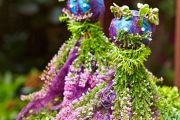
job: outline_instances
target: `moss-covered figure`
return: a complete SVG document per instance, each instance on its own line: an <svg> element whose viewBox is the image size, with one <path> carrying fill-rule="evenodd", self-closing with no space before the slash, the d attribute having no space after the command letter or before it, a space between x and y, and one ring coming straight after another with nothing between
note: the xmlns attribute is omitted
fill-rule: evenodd
<svg viewBox="0 0 180 120"><path fill-rule="evenodd" d="M48 120L52 119L61 120L180 120L180 98L177 88L159 87L155 84L161 81L145 68L144 64L151 52L151 51L148 45L152 39L152 33L159 22L157 8L151 8L146 4L138 4L139 11L130 10L128 6L124 6L120 7L115 4L111 7L111 11L115 14L115 18L112 21L109 29L110 35L110 41L105 37L96 20L100 17L100 11L104 6L103 0L68 0L67 5L67 9L64 9L65 15L61 17L61 20L68 22L68 28L72 33L70 40L65 43L61 48L57 56L54 57L41 78L46 81L46 83L41 91L28 96L22 96L22 100L30 99L31 101L20 113L16 120L26 119L29 120L35 120L44 119Z"/></svg>
<svg viewBox="0 0 180 120"><path fill-rule="evenodd" d="M109 53L111 44L104 34L101 30L98 20L101 16L104 10L104 0L67 0L67 8L63 10L65 15L59 19L68 23L68 28L72 34L70 38L60 49L58 53L52 60L48 65L47 68L40 78L46 82L42 89L38 92L31 94L27 96L21 96L21 100L31 100L22 110L18 115L17 120L28 119L38 119L38 116L45 116L41 113L51 113L50 111L54 111L47 116L50 119L55 114L59 112L57 115L57 119L69 119L65 115L59 116L59 114L66 114L64 110L66 108L71 104L73 100L76 100L84 94L89 90L95 87L96 85L109 79L114 75L114 71L108 66L108 62L107 55Z"/></svg>

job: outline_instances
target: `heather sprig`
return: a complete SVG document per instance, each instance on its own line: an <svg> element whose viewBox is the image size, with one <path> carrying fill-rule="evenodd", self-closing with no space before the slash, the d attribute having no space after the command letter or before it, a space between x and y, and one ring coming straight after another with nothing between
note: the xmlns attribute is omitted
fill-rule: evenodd
<svg viewBox="0 0 180 120"><path fill-rule="evenodd" d="M152 33L150 32L145 33L140 35L141 34L131 34L123 30L119 31L117 35L116 40L120 42L120 47L128 49L135 49L142 45L144 41L144 40L148 40L151 41L152 39L151 37Z"/></svg>
<svg viewBox="0 0 180 120"><path fill-rule="evenodd" d="M148 119L153 118L153 109L151 109L155 106L156 100L157 99L155 99L157 95L156 94L157 90L155 86L155 84L152 80L148 78L148 75L145 69L141 68L143 69L140 69L132 76L128 79L131 79L131 87L132 105L133 117L131 118L136 119L141 118Z"/></svg>
<svg viewBox="0 0 180 120"><path fill-rule="evenodd" d="M129 49L129 50L121 48L115 47L113 49L114 52L109 55L112 59L111 64L116 64L117 68L121 68L122 71L129 75L131 75L139 69L143 67L144 67L144 63L147 59L151 52L149 48L144 45L140 45L142 46L135 50L131 49Z"/></svg>
<svg viewBox="0 0 180 120"><path fill-rule="evenodd" d="M26 120L50 120L54 118L56 116L57 112L58 111L53 111L45 109L41 110L38 114L31 115L26 118Z"/></svg>
<svg viewBox="0 0 180 120"><path fill-rule="evenodd" d="M105 82L100 84L99 84L91 90L90 90L84 95L77 100L77 99L73 101L72 102L72 108L75 112L76 110L79 111L80 114L76 117L80 119L81 118L87 119L88 118L92 118L94 113L93 114L94 108L98 106L99 103L100 105L100 99L98 99L98 93L100 93L101 89L102 89L108 84Z"/></svg>
<svg viewBox="0 0 180 120"><path fill-rule="evenodd" d="M109 59L107 55L111 49L112 47L112 45L104 35L104 34L101 30L101 29L98 24L94 24L87 22L85 22L81 24L78 22L71 22L68 24L73 24L71 28L68 29L76 35L81 35L83 39L83 40L81 43L80 49L78 53L78 54L82 55L77 58L77 65L78 67L80 63L84 63L85 67L87 68L91 68L91 64L90 62L94 60L97 64L98 66L106 66L108 63ZM97 68L101 69L99 67Z"/></svg>
<svg viewBox="0 0 180 120"><path fill-rule="evenodd" d="M75 109L79 107L83 106L89 103L90 101L90 100L94 99L96 94L99 92L101 92L99 91L107 85L107 83L105 82L103 83L102 83L98 85L94 88L91 90L85 95L80 98L78 99L80 100L75 100L73 104L73 108Z"/></svg>
<svg viewBox="0 0 180 120"><path fill-rule="evenodd" d="M115 90L117 95L115 101L114 100L113 113L113 118L118 119L120 115L121 116L120 118L124 119L128 119L130 118L134 120L142 118L142 119L146 119L153 118L153 112L151 108L154 106L155 106L155 98L156 94L155 84L149 79L145 69L141 68L137 70L136 71L135 73L130 75L125 72L120 70L121 69L117 69L116 74L116 78L114 82L114 90Z"/></svg>
<svg viewBox="0 0 180 120"><path fill-rule="evenodd" d="M142 44L139 48L135 49L127 49L116 47L113 48L114 53L110 55L112 55L112 62L116 64L117 65L116 69L114 85L114 89L116 92L116 98L114 102L113 111L113 117L117 119L119 115L123 119L129 119L129 117L135 120L141 118L148 119L153 117L153 114L152 107L155 106L155 99L156 93L155 82L153 82L157 79L145 69L144 64L151 52L149 48ZM151 81L153 77L154 81Z"/></svg>

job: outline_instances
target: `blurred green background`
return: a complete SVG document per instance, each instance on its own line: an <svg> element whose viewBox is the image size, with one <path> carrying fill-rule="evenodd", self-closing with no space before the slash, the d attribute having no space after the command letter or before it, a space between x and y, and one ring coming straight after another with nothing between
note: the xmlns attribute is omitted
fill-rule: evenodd
<svg viewBox="0 0 180 120"><path fill-rule="evenodd" d="M0 0L0 107L1 105L0 114L0 120L14 120L18 112L22 107L26 103L19 100L20 94L27 94L40 88L42 84L38 77L47 64L57 51L63 42L68 39L70 34L66 28L66 24L58 22L58 17L61 13L61 10L65 4L65 2L58 3L58 0ZM123 5L124 4L128 5L132 8L136 8L136 3L139 2L147 3L154 7L158 7L160 10L160 24L157 28L154 34L153 38L153 42L151 44L152 54L149 59L146 65L155 75L159 77L164 76L164 84L169 85L173 85L174 73L174 38L175 16L175 0L128 0L112 0L119 5ZM105 31L107 31L108 26L109 22L104 25ZM113 17L110 14L109 17Z"/></svg>

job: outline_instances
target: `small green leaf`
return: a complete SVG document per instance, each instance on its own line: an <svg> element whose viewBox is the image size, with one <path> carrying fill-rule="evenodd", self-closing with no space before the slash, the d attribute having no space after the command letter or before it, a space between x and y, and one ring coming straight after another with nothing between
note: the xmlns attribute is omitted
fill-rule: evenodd
<svg viewBox="0 0 180 120"><path fill-rule="evenodd" d="M158 15L154 15L154 14L150 16L149 17L149 21L154 24L157 25L159 25L159 20Z"/></svg>
<svg viewBox="0 0 180 120"><path fill-rule="evenodd" d="M144 17L149 14L150 10L149 7L145 7L145 8L140 9L139 14L141 17Z"/></svg>

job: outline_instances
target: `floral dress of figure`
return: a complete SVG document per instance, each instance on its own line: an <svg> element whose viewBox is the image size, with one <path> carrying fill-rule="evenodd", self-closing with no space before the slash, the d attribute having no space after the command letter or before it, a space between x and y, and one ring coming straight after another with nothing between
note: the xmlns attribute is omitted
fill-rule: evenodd
<svg viewBox="0 0 180 120"><path fill-rule="evenodd" d="M27 96L21 96L21 100L31 100L22 110L18 115L17 120L28 119L32 120L34 116L38 116L38 114L45 109L48 115L50 112L48 111L56 111L60 110L59 115L63 113L64 108L66 108L71 104L73 100L77 100L79 98L88 91L93 88L98 84L109 79L114 76L114 71L108 67L107 58L107 53L109 52L111 43L104 35L104 34L101 30L98 20L104 12L104 0L67 0L67 8L62 9L65 15L61 17L61 21L67 21L68 25L68 29L72 32L70 39L61 47L58 53L51 61L42 75L41 79L45 81L44 87L38 92L31 94ZM63 115L63 118L58 118L58 114L56 119L71 119Z"/></svg>
<svg viewBox="0 0 180 120"><path fill-rule="evenodd" d="M110 49L107 60L110 67L112 67L115 72L114 77L110 77L105 81L98 84L92 89L78 99L73 100L71 104L67 107L60 111L57 118L61 120L174 120L180 120L180 101L179 94L177 88L159 87L155 84L162 81L156 77L146 69L144 63L147 59L151 52L148 45L152 39L152 33L155 29L155 25L159 25L159 21L158 14L159 10L156 8L151 8L146 4L138 4L139 11L134 10L130 10L128 6L124 6L120 7L115 4L111 7L111 11L114 13L115 17L112 21L110 27L109 26L110 39L113 45ZM169 92L165 91L169 88Z"/></svg>
<svg viewBox="0 0 180 120"><path fill-rule="evenodd" d="M115 4L111 7L111 11L114 13L115 17L112 21L109 30L111 44L106 38L96 22L104 8L103 0L68 0L67 5L67 9L64 9L65 16L61 18L67 20L68 24L68 28L72 33L70 40L62 46L59 53L51 62L42 76L42 79L47 80L43 90L28 96L22 96L22 99L30 99L31 101L20 113L16 120L26 119L33 120L47 119L66 120L180 120L180 100L177 88L159 87L155 84L161 82L161 80L155 77L145 68L144 64L151 52L148 45L152 39L151 35L159 21L157 8L149 8L149 5L145 4L138 4L139 11L134 10L130 10L128 6L124 6L120 7ZM43 111L45 108L46 112Z"/></svg>

